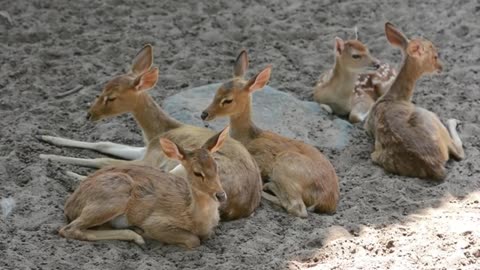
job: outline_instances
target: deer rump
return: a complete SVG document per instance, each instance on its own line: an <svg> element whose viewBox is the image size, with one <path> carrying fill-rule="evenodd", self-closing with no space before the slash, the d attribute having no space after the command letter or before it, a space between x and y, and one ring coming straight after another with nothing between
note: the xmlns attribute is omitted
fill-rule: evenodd
<svg viewBox="0 0 480 270"><path fill-rule="evenodd" d="M441 139L436 132L431 133L438 128L423 114L429 111L419 108L415 108L413 104L377 104L376 110L381 109L378 107L384 107L388 106L389 108L382 108L384 111L383 119L378 119L377 124L382 122L382 126L377 126L377 132L375 139L381 146L383 154L387 156L390 161L382 163L388 171L410 176L439 179L443 178L445 174L444 164L448 158L448 149L441 150ZM447 159L445 159L445 151L447 154Z"/></svg>

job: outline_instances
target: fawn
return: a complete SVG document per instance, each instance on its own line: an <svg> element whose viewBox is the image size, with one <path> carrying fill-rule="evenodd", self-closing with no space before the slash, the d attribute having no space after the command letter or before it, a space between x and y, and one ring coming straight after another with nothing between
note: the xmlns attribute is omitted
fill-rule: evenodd
<svg viewBox="0 0 480 270"><path fill-rule="evenodd" d="M366 117L371 107L378 98L386 91L393 81L396 74L395 70L387 64L381 63L371 55L367 47L361 42L357 40L349 40L345 41L337 37L335 39L335 63L332 69L321 75L314 89L314 98L326 111L340 115L348 115L350 122L355 123L363 121Z"/></svg>
<svg viewBox="0 0 480 270"><path fill-rule="evenodd" d="M453 119L448 120L448 131L435 114L425 109L415 106L411 101L416 81L424 74L442 71L442 65L438 57L437 50L431 42L425 39L417 38L410 40L400 31L394 27L391 23L387 22L385 26L386 37L393 46L398 47L402 50L404 57L402 66L390 89L374 104L365 124L365 128L375 139L375 149L371 156L374 163L378 164L383 167L386 171L406 176L440 180L444 178L446 173L444 166L450 155L457 160L464 159L464 153L461 141L456 130L457 120Z"/></svg>
<svg viewBox="0 0 480 270"><path fill-rule="evenodd" d="M192 151L185 150L167 138L161 138L159 141L166 156L179 161L186 170L186 178L163 172L159 169L150 166L134 165L124 165L102 168L84 180L68 199L65 205L64 213L70 223L59 230L60 235L66 238L94 241L101 240L129 240L141 245L145 244L143 237L159 240L168 244L177 244L190 249L200 245L200 241L209 237L219 222L219 203L226 200L227 196L222 188L219 178L216 164L211 154L220 149L228 135L228 127L221 132L213 136L201 147ZM104 225L111 229L105 230L100 228L96 230L91 228ZM136 233L131 227L138 228Z"/></svg>
<svg viewBox="0 0 480 270"><path fill-rule="evenodd" d="M158 76L158 69L152 66L153 54L151 45L146 45L135 58L130 72L116 77L108 82L89 110L88 118L93 121L125 113L132 112L137 122L142 128L146 149L115 144L107 142L91 143L77 141L56 137L42 136L42 139L55 145L77 147L97 150L104 153L116 155L125 158L135 158L140 156L140 160L128 161L108 158L86 159L66 157L51 155L41 155L42 158L68 163L99 168L110 165L135 164L140 164L158 167L165 171L169 171L177 165L176 161L169 161L161 150L158 137L165 137L176 143L188 148L196 148L201 146L205 140L214 134L213 130L183 124L168 116L146 91L155 86ZM262 183L259 169L255 161L242 144L228 137L223 148L213 155L219 166L220 179L229 199L220 209L222 219L231 220L250 216L260 203L262 188ZM184 175L184 171L177 167L172 172L178 175Z"/></svg>
<svg viewBox="0 0 480 270"><path fill-rule="evenodd" d="M263 191L262 196L266 199L284 208L288 213L301 217L307 217L307 208L312 209L316 212L331 213L335 212L339 196L339 189L337 176L331 163L314 147L299 141L283 137L270 131L265 131L256 126L252 121L252 112L251 95L254 91L262 89L268 82L272 68L269 66L248 81L243 78L248 66L248 57L246 51L242 51L237 58L234 67L234 78L222 84L217 91L210 105L200 114L203 120L210 121L217 117L230 116L231 136L245 145L249 152L253 155L259 166L264 180L270 180L264 186L264 190L268 190L276 196Z"/></svg>

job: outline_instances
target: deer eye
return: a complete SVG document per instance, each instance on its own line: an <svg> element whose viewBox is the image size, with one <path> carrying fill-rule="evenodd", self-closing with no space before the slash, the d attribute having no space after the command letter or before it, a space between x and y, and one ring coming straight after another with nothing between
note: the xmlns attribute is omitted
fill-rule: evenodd
<svg viewBox="0 0 480 270"><path fill-rule="evenodd" d="M351 58L356 59L360 59L361 57L361 55L355 54L351 56L353 57Z"/></svg>
<svg viewBox="0 0 480 270"><path fill-rule="evenodd" d="M193 171L195 172L193 172L195 176L202 178L203 178L203 175L201 173L197 172Z"/></svg>
<svg viewBox="0 0 480 270"><path fill-rule="evenodd" d="M107 97L106 100L106 102L110 102L115 100L117 98L115 97Z"/></svg>
<svg viewBox="0 0 480 270"><path fill-rule="evenodd" d="M226 99L222 101L222 105L229 104L231 104L233 101L233 99Z"/></svg>

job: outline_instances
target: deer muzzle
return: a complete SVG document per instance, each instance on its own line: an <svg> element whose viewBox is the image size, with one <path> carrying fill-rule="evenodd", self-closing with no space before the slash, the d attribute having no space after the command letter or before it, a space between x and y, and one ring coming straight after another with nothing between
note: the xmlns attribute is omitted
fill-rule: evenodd
<svg viewBox="0 0 480 270"><path fill-rule="evenodd" d="M218 192L214 194L216 195L215 196L219 202L223 202L227 200L227 196L225 192Z"/></svg>
<svg viewBox="0 0 480 270"><path fill-rule="evenodd" d="M201 118L202 120L206 120L207 119L209 115L207 111L203 111L201 114Z"/></svg>

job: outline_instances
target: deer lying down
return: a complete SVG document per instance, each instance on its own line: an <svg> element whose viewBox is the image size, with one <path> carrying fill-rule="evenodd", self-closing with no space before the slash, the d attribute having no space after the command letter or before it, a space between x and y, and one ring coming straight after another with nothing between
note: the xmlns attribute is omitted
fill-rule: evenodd
<svg viewBox="0 0 480 270"><path fill-rule="evenodd" d="M375 149L371 156L373 161L381 166L387 171L401 175L438 180L443 179L446 173L444 166L450 155L457 160L465 158L462 143L456 131L456 119L448 119L448 131L434 113L414 105L411 101L416 81L424 74L442 71L442 65L438 58L437 50L431 42L425 39L417 38L410 40L390 23L386 23L385 28L386 37L392 45L400 48L404 55L403 63L398 75L391 87L374 105L365 124L365 128L375 139Z"/></svg>
<svg viewBox="0 0 480 270"><path fill-rule="evenodd" d="M275 196L265 192L262 194L264 198L284 208L288 213L301 217L307 217L307 207L319 213L331 213L335 212L339 196L339 189L337 176L331 163L314 147L299 141L283 137L270 131L265 131L257 127L252 121L252 112L251 95L254 91L261 90L268 82L271 71L271 66L265 69L248 81L243 80L248 64L248 59L246 51L242 51L236 61L234 68L234 78L220 86L211 103L202 113L201 118L208 121L223 116L230 116L231 136L243 143L256 160L261 170L262 178L271 181L264 185L264 189L272 192Z"/></svg>
<svg viewBox="0 0 480 270"><path fill-rule="evenodd" d="M42 158L73 164L98 168L114 165L131 164L140 164L158 167L165 171L169 171L178 165L178 161L169 161L161 150L159 143L159 137L165 137L177 144L193 149L201 147L203 143L216 132L209 129L192 126L181 123L167 115L148 93L148 90L154 87L158 78L158 68L152 67L153 57L152 47L148 44L139 52L135 58L130 72L116 77L108 82L89 110L88 118L93 121L131 112L142 129L147 148L141 160L129 161L108 158L86 159L48 155L41 155ZM255 161L242 144L228 137L223 148L213 155L219 167L219 173L222 184L229 198L226 204L222 204L220 211L223 220L231 220L250 216L259 205L261 199L262 183L259 169ZM76 147L99 150L108 154L119 155L124 158L135 157L142 149L105 142L97 143L90 143L49 136L42 136L42 139L55 145ZM183 170L178 168L173 172L179 175L183 175Z"/></svg>
<svg viewBox="0 0 480 270"><path fill-rule="evenodd" d="M144 245L144 237L154 239L169 244L174 244L190 248L200 246L200 240L208 238L218 224L219 218L218 208L220 203L226 200L227 196L221 186L215 162L211 154L220 149L228 135L228 127L221 132L211 138L200 148L190 151L184 149L166 138L161 138L160 143L166 156L181 162L186 171L187 179L163 172L156 168L139 165L124 165L116 167L109 167L99 170L84 180L66 202L65 207L65 214L70 223L58 231L63 237L89 241L106 240L129 240ZM96 230L91 228L106 225L113 228L109 230L100 229ZM138 228L137 232L128 228L132 227Z"/></svg>
<svg viewBox="0 0 480 270"><path fill-rule="evenodd" d="M335 63L332 69L321 75L314 89L314 98L325 110L338 115L348 115L350 122L355 123L363 121L366 117L371 107L378 98L388 89L396 75L396 71L387 64L381 63L371 55L368 49L364 44L357 40L350 40L344 41L337 37L335 40Z"/></svg>

